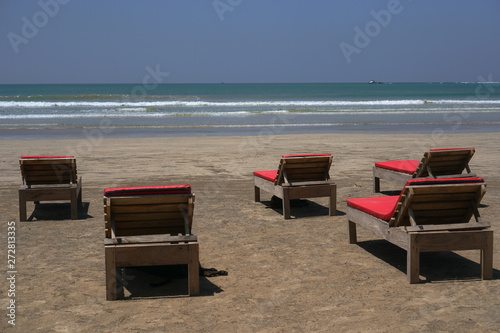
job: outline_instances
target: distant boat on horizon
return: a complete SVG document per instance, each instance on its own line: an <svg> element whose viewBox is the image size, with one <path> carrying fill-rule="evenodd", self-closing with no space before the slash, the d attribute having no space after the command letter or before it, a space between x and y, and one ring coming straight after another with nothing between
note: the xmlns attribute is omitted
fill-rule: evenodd
<svg viewBox="0 0 500 333"><path fill-rule="evenodd" d="M372 84L382 84L385 82L380 82L372 80L371 80L367 83Z"/></svg>

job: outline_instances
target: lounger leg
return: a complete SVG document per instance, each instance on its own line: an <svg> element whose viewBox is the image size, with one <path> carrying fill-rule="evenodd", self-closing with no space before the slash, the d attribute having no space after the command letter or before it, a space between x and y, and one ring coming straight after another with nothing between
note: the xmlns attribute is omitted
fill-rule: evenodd
<svg viewBox="0 0 500 333"><path fill-rule="evenodd" d="M288 189L283 188L283 196L282 200L283 210L283 215L285 219L290 219L290 198Z"/></svg>
<svg viewBox="0 0 500 333"><path fill-rule="evenodd" d="M336 188L336 184L331 184L330 187L330 195L329 212L329 216L334 216L337 214L336 203L337 199L336 196L337 192Z"/></svg>
<svg viewBox="0 0 500 333"><path fill-rule="evenodd" d="M117 300L117 270L115 264L115 250L112 248L105 248L105 258L106 292L106 300Z"/></svg>
<svg viewBox="0 0 500 333"><path fill-rule="evenodd" d="M492 279L493 267L492 268L493 260L493 231L486 233L486 244L485 248L481 249L481 278L484 280L488 280Z"/></svg>
<svg viewBox="0 0 500 333"><path fill-rule="evenodd" d="M357 242L357 236L356 225L354 222L348 221L348 238L349 244L356 244Z"/></svg>
<svg viewBox="0 0 500 333"><path fill-rule="evenodd" d="M82 185L81 183L82 181L80 177L79 183L77 189L78 187L77 199L78 197L78 204L81 205L82 203L83 198L82 195Z"/></svg>
<svg viewBox="0 0 500 333"><path fill-rule="evenodd" d="M77 190L76 188L72 190L70 195L71 197L71 218L72 220L76 220L78 217L78 211L77 206L78 208L77 195Z"/></svg>
<svg viewBox="0 0 500 333"><path fill-rule="evenodd" d="M188 276L188 292L190 296L199 295L199 264L200 266L199 259L199 244L194 244L189 246L189 253Z"/></svg>
<svg viewBox="0 0 500 333"><path fill-rule="evenodd" d="M26 202L25 193L23 190L19 190L19 207L20 217L20 221L26 221L27 219L27 211Z"/></svg>
<svg viewBox="0 0 500 333"><path fill-rule="evenodd" d="M255 200L255 202L260 202L260 188L256 186L254 186Z"/></svg>
<svg viewBox="0 0 500 333"><path fill-rule="evenodd" d="M407 276L409 284L414 284L419 283L419 273L420 253L419 249L416 243L417 239L417 235L411 234L409 236L409 244L407 252Z"/></svg>
<svg viewBox="0 0 500 333"><path fill-rule="evenodd" d="M374 176L374 191L375 193L379 193L380 191L380 178Z"/></svg>

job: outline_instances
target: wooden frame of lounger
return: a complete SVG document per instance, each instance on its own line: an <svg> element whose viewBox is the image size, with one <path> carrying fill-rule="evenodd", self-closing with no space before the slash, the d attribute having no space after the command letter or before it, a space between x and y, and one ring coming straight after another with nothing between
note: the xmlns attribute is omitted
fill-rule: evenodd
<svg viewBox="0 0 500 333"><path fill-rule="evenodd" d="M283 209L283 215L285 219L290 219L290 200L306 198L329 197L329 216L336 216L336 184L330 180L329 172L332 162L332 157L329 155L325 156L313 156L281 157L277 176L274 182L269 181L254 175L254 190L255 202L260 202L260 190L263 190L273 195L282 199Z"/></svg>
<svg viewBox="0 0 500 333"><path fill-rule="evenodd" d="M474 177L476 174L472 174L468 164L474 153L474 149L457 149L433 150L425 152L417 168L413 174L409 174L377 167L373 166L374 193L380 192L380 178L391 182L401 184L405 184L408 180L416 178L437 178L444 177L448 178L461 177ZM462 174L463 170L466 170L467 174Z"/></svg>
<svg viewBox="0 0 500 333"><path fill-rule="evenodd" d="M120 271L122 267L141 266L174 265L188 265L188 292L190 296L199 294L199 244L196 236L191 234L195 194L163 194L157 195L124 196L116 197L104 197L105 227L105 242L106 292L106 300L115 300L123 297L124 291Z"/></svg>
<svg viewBox="0 0 500 333"><path fill-rule="evenodd" d="M359 225L403 249L407 251L407 276L409 283L419 283L419 261L421 252L454 251L480 249L481 279L492 279L493 245L493 233L488 222L481 222L477 207L485 192L485 184L452 184L454 185L406 186L400 197L394 213L389 222L380 219L347 205L348 233L349 244L357 243L356 225ZM472 216L476 217L474 222L469 222Z"/></svg>
<svg viewBox="0 0 500 333"><path fill-rule="evenodd" d="M23 181L23 185L19 189L19 203L20 221L27 221L27 209L26 205L27 201L33 201L35 204L41 201L52 201L69 200L71 203L71 219L78 219L78 207L82 202L82 178L77 178L76 159L71 157L66 157L62 158L21 158L19 162Z"/></svg>

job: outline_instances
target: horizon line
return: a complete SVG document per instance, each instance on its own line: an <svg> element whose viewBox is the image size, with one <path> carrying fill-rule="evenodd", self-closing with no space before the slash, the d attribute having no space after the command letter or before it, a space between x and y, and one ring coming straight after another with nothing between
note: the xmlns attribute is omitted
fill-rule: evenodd
<svg viewBox="0 0 500 333"><path fill-rule="evenodd" d="M223 82L225 81L217 82L177 82L155 83L159 85L182 84L190 85L193 84L222 85L226 84L230 85L239 84L401 84L399 83L408 84L414 83L445 84L453 83L456 84L477 84L481 83L494 84L499 84L500 82L494 81L490 82L470 81L373 81L375 82L369 81L361 81L339 82ZM109 82L107 83L0 83L0 85L143 85L139 82L131 82L125 83L126 82L117 83Z"/></svg>

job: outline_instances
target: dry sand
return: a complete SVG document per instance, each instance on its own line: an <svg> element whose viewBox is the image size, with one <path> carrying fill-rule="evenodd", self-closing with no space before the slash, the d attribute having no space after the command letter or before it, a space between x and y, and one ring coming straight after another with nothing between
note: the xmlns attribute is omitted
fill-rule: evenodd
<svg viewBox="0 0 500 333"><path fill-rule="evenodd" d="M331 332L491 332L500 330L500 233L498 229L500 183L498 175L500 160L500 133L487 134L424 135L338 134L281 136L105 139L92 142L80 140L2 140L0 150L1 248L4 254L3 277L7 270L7 222L16 221L16 326L7 324L8 284L2 277L0 331L37 332ZM375 161L398 159L420 159L426 149L434 147L460 147L475 146L476 154L471 162L472 171L485 178L489 186L480 211L484 220L491 223L494 230L494 272L492 281L480 281L479 251L423 254L421 260L421 284L409 285L406 278L406 252L361 229L358 233L359 244L351 245L347 243L346 198L372 196L372 166ZM185 297L185 279L175 277L170 284L154 288L149 284L166 280L165 271L127 270L130 298L112 302L105 300L104 237L102 194L105 187L190 183L196 195L194 230L200 241L200 258L202 266L228 271L228 275L201 279L201 296ZM280 210L267 207L269 196L263 193L263 203L253 202L252 171L276 169L281 155L296 153L332 153L334 161L330 174L338 186L338 215L329 217L326 198L308 201L308 207L292 208L293 219L284 221ZM21 154L71 154L77 156L78 172L83 178L83 208L78 220L69 220L69 204L28 204L28 215L34 213L33 221L19 222L17 188L22 183L17 160ZM382 181L382 190L398 190L399 186Z"/></svg>

